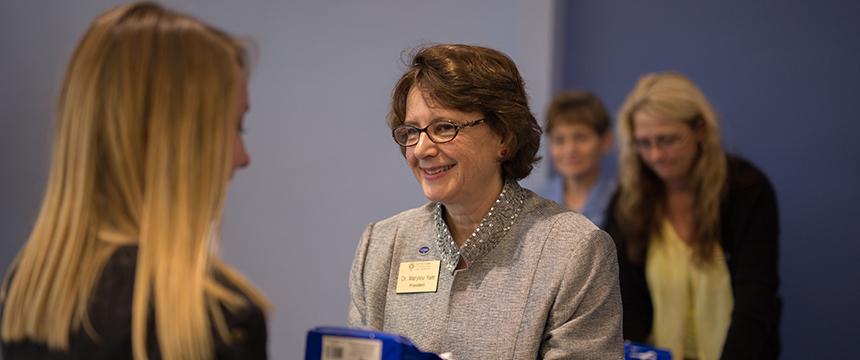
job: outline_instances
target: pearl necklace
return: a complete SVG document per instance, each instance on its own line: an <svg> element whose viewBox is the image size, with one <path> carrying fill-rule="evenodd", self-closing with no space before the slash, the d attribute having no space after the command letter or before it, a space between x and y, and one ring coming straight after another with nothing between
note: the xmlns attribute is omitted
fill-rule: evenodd
<svg viewBox="0 0 860 360"><path fill-rule="evenodd" d="M507 180L501 192L488 212L481 221L478 226L464 243L462 247L458 248L444 219L442 203L436 203L433 213L433 217L437 234L436 245L443 263L448 271L453 273L461 257L469 263L473 263L488 253L500 242L515 223L523 207L526 193L514 180Z"/></svg>

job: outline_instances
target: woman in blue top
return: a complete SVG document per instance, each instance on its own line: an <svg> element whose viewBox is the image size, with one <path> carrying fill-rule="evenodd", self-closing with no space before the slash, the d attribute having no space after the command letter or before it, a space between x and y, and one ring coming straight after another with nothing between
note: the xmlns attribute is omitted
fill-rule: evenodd
<svg viewBox="0 0 860 360"><path fill-rule="evenodd" d="M555 96L548 109L544 128L549 140L550 156L555 172L540 194L570 209L581 213L598 226L603 228L605 211L616 186L616 182L614 176L607 176L601 172L600 164L603 157L611 148L612 140L609 117L600 100L592 93L580 91L568 91Z"/></svg>

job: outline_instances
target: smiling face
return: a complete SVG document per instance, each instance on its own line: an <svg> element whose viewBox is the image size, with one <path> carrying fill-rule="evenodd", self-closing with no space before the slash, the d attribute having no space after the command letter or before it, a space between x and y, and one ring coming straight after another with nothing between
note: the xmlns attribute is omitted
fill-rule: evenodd
<svg viewBox="0 0 860 360"><path fill-rule="evenodd" d="M420 134L418 144L406 148L405 155L410 168L421 186L425 195L430 201L441 202L447 206L455 205L466 206L478 204L496 196L503 183L500 159L505 148L501 137L485 123L475 126L461 129L452 141L440 144L433 143L425 133ZM405 123L421 128L438 121L448 121L458 124L463 124L482 118L482 113L467 113L428 104L422 91L414 87L409 92L406 104Z"/></svg>
<svg viewBox="0 0 860 360"><path fill-rule="evenodd" d="M550 144L549 149L553 164L560 175L566 178L580 179L599 172L600 161L611 142L609 133L601 136L590 126L585 123L560 123L552 127L549 133Z"/></svg>
<svg viewBox="0 0 860 360"><path fill-rule="evenodd" d="M633 140L636 146L640 158L664 182L686 181L697 158L699 144L701 140L701 131L696 131L685 122L667 120L643 111L638 111L633 114Z"/></svg>

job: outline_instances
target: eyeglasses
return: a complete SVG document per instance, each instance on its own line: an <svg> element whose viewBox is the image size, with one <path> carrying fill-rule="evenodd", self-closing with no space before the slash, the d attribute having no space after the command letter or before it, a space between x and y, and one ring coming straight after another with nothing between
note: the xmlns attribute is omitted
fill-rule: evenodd
<svg viewBox="0 0 860 360"><path fill-rule="evenodd" d="M645 138L639 139L634 139L632 143L634 148L640 153L650 151L653 147L663 151L674 149L686 141L690 136L691 132L684 134L661 135L650 139Z"/></svg>
<svg viewBox="0 0 860 360"><path fill-rule="evenodd" d="M584 133L580 132L576 132L569 135L558 135L556 136L550 135L550 144L560 146L570 142L576 145L582 145L587 143L593 139L600 139L600 135Z"/></svg>
<svg viewBox="0 0 860 360"><path fill-rule="evenodd" d="M426 133L429 139L434 143L438 144L450 142L455 138L461 129L479 125L486 120L482 118L463 124L458 124L448 121L437 121L423 128L419 128L413 125L403 124L399 125L392 130L392 135L396 143L404 147L410 147L417 144L422 132Z"/></svg>

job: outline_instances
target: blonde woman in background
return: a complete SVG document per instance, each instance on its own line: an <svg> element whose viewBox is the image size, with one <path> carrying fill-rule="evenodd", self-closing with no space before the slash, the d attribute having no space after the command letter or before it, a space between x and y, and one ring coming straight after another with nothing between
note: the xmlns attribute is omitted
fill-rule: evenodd
<svg viewBox="0 0 860 360"><path fill-rule="evenodd" d="M266 298L247 280L215 255L225 195L233 171L250 163L241 138L243 116L248 107L246 50L235 38L197 20L150 3L133 3L114 8L95 19L76 49L67 71L61 96L50 177L43 203L32 233L6 275L2 291L2 347L4 359L36 358L139 359L249 359L266 357Z"/></svg>
<svg viewBox="0 0 860 360"><path fill-rule="evenodd" d="M628 96L619 113L620 189L613 202L607 229L618 245L624 313L624 337L636 341L645 341L670 349L675 359L772 359L778 357L780 304L778 296L778 217L775 193L767 177L751 163L723 152L715 110L691 80L679 73L652 73L642 77Z"/></svg>
<svg viewBox="0 0 860 360"><path fill-rule="evenodd" d="M548 108L544 129L549 141L549 153L555 173L541 191L541 195L557 202L567 208L581 213L599 227L605 226L605 213L611 197L616 189L616 179L601 172L601 160L611 150L612 140L609 117L601 101L593 93L581 91L567 91L559 94L553 99Z"/></svg>

